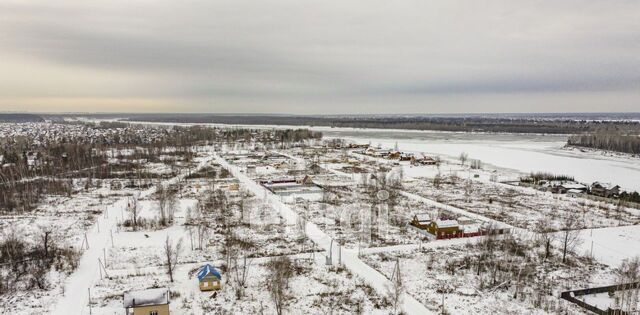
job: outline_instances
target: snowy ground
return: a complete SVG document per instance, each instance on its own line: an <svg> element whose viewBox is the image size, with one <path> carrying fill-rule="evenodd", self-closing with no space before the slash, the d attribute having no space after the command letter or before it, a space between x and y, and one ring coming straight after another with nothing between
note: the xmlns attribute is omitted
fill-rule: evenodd
<svg viewBox="0 0 640 315"><path fill-rule="evenodd" d="M84 231L97 229L99 224L103 224L105 211L113 206L122 195L129 195L131 191L112 191L107 188L103 187L85 192L81 190L71 197L61 196L50 196L31 213L23 215L4 215L0 221L0 237L5 238L10 233L34 243L39 242L43 231L52 231L53 235L61 247L81 250L87 247L84 236ZM60 272L52 272L48 275L42 275L48 282L48 291L34 290L17 292L13 295L5 295L0 297L0 313L23 314L41 313L57 300L63 290L63 283L68 275Z"/></svg>
<svg viewBox="0 0 640 315"><path fill-rule="evenodd" d="M640 255L640 238L636 237L640 220L640 210L632 208L622 208L621 212L612 204L540 192L530 188L506 185L491 181L490 177L494 175L499 178L515 177L512 171L485 165L482 170L470 170L461 166L455 158L443 157L443 164L438 168L434 166L412 166L405 162L399 162L400 166L394 166L394 172L401 166L405 177L405 186L419 195L415 198L423 200L421 196L427 197L430 212L434 209L449 210L460 215L488 220L493 219L524 230L535 231L536 221L544 217L550 219L551 224L557 226L561 224L561 218L571 213L576 213L581 220L582 230L579 234L581 240L576 251L581 254L591 255L600 261L611 266L619 266L623 260ZM454 174L458 176L458 180L454 183L447 181L437 189L433 185L433 177L438 174L446 178ZM356 154L350 156L369 161L374 160L388 165L393 163L387 160L373 158ZM465 196L465 185L467 177L472 179L469 191L469 196ZM359 175L342 174L356 181ZM471 173L478 174L480 178L472 178ZM406 192L407 197L416 195Z"/></svg>
<svg viewBox="0 0 640 315"><path fill-rule="evenodd" d="M56 313L58 314L83 313L86 303L79 302L87 299L89 283L98 275L97 260L104 257L106 249L112 238L117 240L118 224L127 215L124 209L128 198L132 195L141 193L143 198L152 193L154 188L142 192L136 188L113 188L113 182L128 183L119 179L93 179L88 186L87 178L73 178L73 194L62 196L46 195L36 209L27 214L5 214L0 221L1 232L0 238L4 238L11 233L36 245L40 241L43 231L51 231L51 237L59 247L80 251L82 255L78 268L70 275L52 270L49 274L40 275L48 285L46 290L26 290L0 297L0 313L9 312L13 314ZM151 164L151 169L166 171L167 165ZM168 184L182 177L177 177L166 181ZM123 155L119 152L114 150L114 154ZM202 160L203 165L209 162ZM70 174L77 177L81 174ZM173 168L177 170L184 168Z"/></svg>
<svg viewBox="0 0 640 315"><path fill-rule="evenodd" d="M542 192L531 189L517 189L502 185L465 179L448 175L442 177L442 183L435 187L433 179L429 178L414 181L407 185L409 191L456 207L465 209L517 227L534 231L538 222L543 219L548 220L548 229L560 229L568 216L578 214L582 228L590 228L607 227L623 225L632 225L640 223L640 210L636 209L626 208L619 210L612 204L596 203L580 198L561 198L548 192Z"/></svg>
<svg viewBox="0 0 640 315"><path fill-rule="evenodd" d="M594 229L590 229L582 230L579 235L581 240L578 246L577 251L584 254L591 255L596 259L603 263L616 267L625 259L631 258L636 256L640 256L640 225L616 227Z"/></svg>
<svg viewBox="0 0 640 315"><path fill-rule="evenodd" d="M270 257L266 256L250 259L249 280L246 290L248 295L242 299L237 298L225 273L223 288L215 299L210 298L211 292L200 292L194 274L203 263L215 263L223 259L216 236L212 235L212 242L207 242L203 250L186 248L176 271L174 284L169 282L162 261L162 246L165 236L188 238L188 234L180 222L186 210L195 204L195 200L183 200L176 215L178 219L175 225L166 230L151 232L147 231L122 233L127 243L109 250L107 271L110 277L97 281L94 286L93 309L94 314L108 314L119 313L122 307L120 295L114 296L113 292L122 292L133 289L142 289L151 286L166 286L179 295L171 305L172 311L184 314L199 314L211 312L250 313L264 312L271 314L274 310L269 297L264 288L266 280L264 265ZM375 308L384 308L382 299L374 297L371 301L369 289L344 271L333 272L322 265L322 254L310 253L294 254L292 258L300 260L301 271L293 280L292 288L293 296L289 309L299 309L320 310L326 304L317 293L325 292L343 301L350 301L354 304L343 303L347 314L351 307L361 307L365 313L376 313ZM265 231L260 228L263 224L253 224L246 235L250 235L255 242L265 237L272 236L267 245L276 246L267 252L261 251L254 253L260 255L282 255L277 251L278 245L297 248L295 241L275 237L274 231ZM315 258L319 262L311 263L306 260ZM318 300L305 298L316 295ZM336 293L335 288L341 288Z"/></svg>
<svg viewBox="0 0 640 315"><path fill-rule="evenodd" d="M215 230L207 236L202 249L192 248L190 241L193 237L186 224L191 219L200 199L212 193L200 180L188 180L182 187L175 214L175 221L170 227L158 230L141 230L136 232L128 230L118 229L118 224L127 213L122 211L128 199L123 199L106 210L109 215L101 220L102 230L92 229L89 234L91 248L84 253L80 267L67 282L64 293L53 313L60 314L87 314L90 308L92 314L120 314L122 310L122 293L129 290L168 286L173 293L171 311L183 314L224 313L274 313L273 303L265 289L266 274L265 265L273 255L288 255L297 262L298 271L292 280L290 297L287 308L294 312L304 309L311 313L323 313L331 309L337 314L389 314L391 304L362 278L339 266L325 266L324 252L309 246L302 246L297 242L295 221L286 220L264 200L263 194L245 198L245 205L250 208L251 224L232 227L234 232L260 245L252 255L245 297L238 299L225 273L223 288L215 299L210 298L211 293L200 292L194 274L203 263L211 263L219 266L223 259L220 234ZM182 239L185 246L174 276L176 281L170 284L163 262L163 245L167 235L174 240ZM140 216L148 220L158 216L152 188L140 194ZM105 271L98 268L98 259L105 263ZM207 164L209 159L202 159L200 166Z"/></svg>
<svg viewBox="0 0 640 315"><path fill-rule="evenodd" d="M638 209L624 208L619 212L611 205L544 193L528 188L510 186L489 181L492 174L501 175L502 171L498 169L473 170L474 174L479 174L480 178L468 181L458 178L456 182L447 181L447 174L440 188L433 187L433 176L443 172L435 167L415 167L402 162L395 165L388 161L378 161L383 164L389 164L396 173L401 166L407 179L405 183L409 191L414 191L431 199L428 204L443 209L455 209L454 213L487 220L494 219L530 231L535 231L536 221L543 217L548 218L552 228L559 228L564 216L575 213L580 215L582 227L591 227L614 226L609 228L595 229L591 238L591 230L582 230L579 235L582 240L576 250L579 255L591 256L612 267L618 266L623 259L639 255L635 250L628 251L629 244L640 244L634 236L638 219ZM510 297L510 293L496 293L481 297L485 303L466 297L452 298L453 312L470 313L497 312L506 309L510 312L525 313L553 313L555 309L569 309L571 313L582 313L582 311L554 298L543 303L537 300L526 306L525 297L515 301ZM594 278L587 276L593 271L583 272L584 277L580 282L565 276L583 268L574 267L556 271L562 285L553 292L557 296L561 290L607 284L612 280L611 271L601 272ZM340 163L324 163L323 166L353 183L358 181L360 174L346 173ZM449 174L466 174L468 170L457 165L451 160L446 160L444 167L449 169ZM409 291L421 296L429 291L428 281L420 280L418 287ZM417 259L415 250L420 247L415 245L390 246L400 250L406 248L415 252L405 254L408 259ZM408 275L412 278L425 272L413 270L413 266L419 266L422 262L410 261ZM421 302L435 310L439 296L435 295L429 300L425 297ZM393 266L388 264L375 269L390 277L389 270L393 270ZM376 169L375 164L368 163L361 169ZM319 216L324 220L333 220L330 210L329 215ZM313 208L305 204L304 213L309 214ZM383 256L390 252L384 249L377 251L373 250ZM529 237L535 237L535 233L524 233ZM614 227L618 225L633 225L624 227ZM366 161L377 160L365 157ZM469 304L476 308L469 310ZM594 244L591 251L591 239ZM519 233L520 229L513 230ZM618 244L613 246L607 244Z"/></svg>
<svg viewBox="0 0 640 315"><path fill-rule="evenodd" d="M608 281L607 275L610 271L605 266L591 265L567 266L552 260L544 263L535 259L535 250L527 249L528 254L513 257L499 248L495 254L498 271L494 277L493 261L482 266L479 273L477 262L483 251L482 245L476 245L478 240L469 240L463 245L453 245L445 247L432 248L427 245L421 250L417 249L394 252L382 252L365 256L365 261L388 277L392 276L398 262L406 290L433 312L441 311L443 302L446 310L452 314L493 314L497 313L522 314L553 314L560 310L573 314L582 314L582 310L558 299L559 293L568 287L577 286L591 287L594 283L604 283ZM525 273L518 289L518 298L513 298L517 285L517 275ZM518 266L530 266L530 270L521 271Z"/></svg>
<svg viewBox="0 0 640 315"><path fill-rule="evenodd" d="M58 230L65 245L85 248L78 269L70 275L51 273L51 290L16 293L0 297L0 312L14 314L88 314L122 314L122 292L153 287L168 287L172 291L171 310L179 314L233 313L275 313L273 302L266 289L268 261L283 254L296 262L296 272L291 283L288 313L387 314L392 312L391 287L396 261L400 262L401 275L405 286L401 307L407 314L426 314L439 312L444 297L445 310L452 314L509 313L525 314L582 313L579 309L559 300L559 292L568 289L609 284L614 268L624 259L640 254L639 211L634 209L617 210L609 205L556 196L521 187L515 188L492 182L490 178L511 178L528 171L520 163L536 161L545 171L550 164L587 159L606 169L621 167L634 174L636 165L618 156L595 157L593 152L554 151L561 138L536 138L525 146L507 137L487 144L467 141L455 134L450 141L440 137L433 143L423 139L396 139L369 134L364 137L350 135L362 143L365 138L392 148L397 140L400 150L440 153L444 161L440 169L434 166L416 167L404 162L387 161L362 156L353 152L323 148L281 148L265 151L232 146L215 153L210 147L201 149L189 169L169 156L143 165L145 172L157 175L148 188L108 189L108 179L100 186L83 191L81 179L76 185L78 192L70 197L50 196L33 213L1 217L1 229L34 238L42 225ZM580 241L576 254L596 258L595 263L571 254L568 264L559 263L557 256L550 260L540 260L540 248L527 243L520 254L502 246L494 252L494 265L474 267L482 253L484 237L426 242L418 233L405 227L414 214L427 212L463 216L483 221L495 220L513 228L517 235L535 241L537 223L543 218L549 219L549 227L555 231L569 214L578 214L581 219ZM389 216L371 229L375 235L369 239L362 239L362 208L371 211L371 195L362 183L364 177L383 172L403 176L402 191ZM139 195L141 219L152 221L158 220L158 203L155 185L159 181L180 185L174 221L166 228L150 225L136 231L122 225L129 215L126 209L131 194ZM301 200L285 202L259 185L258 181L305 176L310 165L319 165L313 179L329 189L320 200ZM247 257L251 265L244 296L239 297L227 269L224 243L229 233L254 245ZM195 273L206 262L223 270L223 288L215 298L198 290ZM167 237L184 245L172 282L168 281L162 248ZM470 170L454 161L461 150L487 163L483 170ZM228 202L223 215L205 209L216 193L222 191ZM518 263L532 268L519 288L516 282ZM208 224L201 241L196 241L197 223ZM438 188L434 186L433 178L438 173L444 177ZM561 172L580 177L572 166ZM548 283L541 297L539 283ZM527 160L519 161L524 153L528 154ZM421 133L407 133L412 137Z"/></svg>

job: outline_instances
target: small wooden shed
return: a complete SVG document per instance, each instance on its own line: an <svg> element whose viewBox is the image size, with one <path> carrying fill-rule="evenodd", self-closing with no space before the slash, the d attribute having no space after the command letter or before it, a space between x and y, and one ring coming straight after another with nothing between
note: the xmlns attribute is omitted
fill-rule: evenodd
<svg viewBox="0 0 640 315"><path fill-rule="evenodd" d="M451 237L456 235L460 232L459 227L457 220L436 220L430 222L427 227L427 231L432 234L440 238L447 237Z"/></svg>
<svg viewBox="0 0 640 315"><path fill-rule="evenodd" d="M205 264L200 270L197 275L199 282L199 287L201 291L206 291L219 290L221 287L221 279L222 281L221 275L218 270L209 264Z"/></svg>

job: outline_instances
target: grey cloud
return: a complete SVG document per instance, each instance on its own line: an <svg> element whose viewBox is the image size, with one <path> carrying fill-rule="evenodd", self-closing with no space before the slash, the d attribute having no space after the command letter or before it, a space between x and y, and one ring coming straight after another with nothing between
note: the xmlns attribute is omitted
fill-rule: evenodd
<svg viewBox="0 0 640 315"><path fill-rule="evenodd" d="M364 93L379 94L411 94L415 95L426 94L466 94L503 93L507 94L518 93L546 93L614 91L622 89L640 89L640 73L630 73L622 75L601 75L592 77L568 75L558 77L557 75L544 78L534 78L528 77L524 73L522 77L515 76L510 78L492 79L487 78L475 81L457 82L421 83L415 82L404 85L386 86L366 90Z"/></svg>
<svg viewBox="0 0 640 315"><path fill-rule="evenodd" d="M507 1L473 2L377 1L192 1L182 2L77 1L63 0L58 2L0 3L0 67L13 70L0 73L0 111L9 97L101 97L135 97L179 102L194 109L207 111L207 102L227 103L244 112L266 112L284 109L295 112L360 112L389 110L389 105L400 100L404 111L417 112L451 102L463 110L469 98L484 97L485 111L504 110L500 94L510 101L517 96L555 102L554 93L576 95L562 102L572 108L585 99L584 95L605 94L616 92L622 95L618 110L633 110L638 101L640 57L640 21L635 13L640 10L640 2L565 1L558 3ZM46 69L36 84L25 73ZM475 105L469 103L469 110L478 111Z"/></svg>

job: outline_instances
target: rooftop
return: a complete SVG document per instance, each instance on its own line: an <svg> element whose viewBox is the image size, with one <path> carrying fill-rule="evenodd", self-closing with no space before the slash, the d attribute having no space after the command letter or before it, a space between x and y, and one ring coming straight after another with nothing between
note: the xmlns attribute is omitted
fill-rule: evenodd
<svg viewBox="0 0 640 315"><path fill-rule="evenodd" d="M457 220L436 220L436 224L438 227L438 228L457 227L458 225L458 224Z"/></svg>
<svg viewBox="0 0 640 315"><path fill-rule="evenodd" d="M213 275L219 279L221 279L221 274L218 272L219 271L209 264L205 264L200 270L197 275L198 279L201 281L209 274Z"/></svg>
<svg viewBox="0 0 640 315"><path fill-rule="evenodd" d="M167 288L157 288L153 289L150 289L134 291L124 292L124 307L127 308L141 306L145 306L167 304L169 303L169 292Z"/></svg>

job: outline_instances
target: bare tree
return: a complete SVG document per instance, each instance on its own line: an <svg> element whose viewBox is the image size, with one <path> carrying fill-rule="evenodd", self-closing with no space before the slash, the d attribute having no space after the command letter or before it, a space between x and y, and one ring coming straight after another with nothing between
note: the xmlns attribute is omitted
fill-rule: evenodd
<svg viewBox="0 0 640 315"><path fill-rule="evenodd" d="M249 213L244 213L248 210L246 205L247 201L251 196L252 195L248 192L244 190L243 189L240 193L240 198L239 198L237 203L240 213L240 219L242 223L243 223L247 222L244 220L250 220Z"/></svg>
<svg viewBox="0 0 640 315"><path fill-rule="evenodd" d="M58 240L55 230L49 227L40 227L38 241L34 243L25 241L26 237L20 234L18 230L2 231L0 239L0 276L0 293L35 288L43 290L49 289L50 282L48 275L52 269L63 272L69 272L76 269L80 255L76 250L59 247Z"/></svg>
<svg viewBox="0 0 640 315"><path fill-rule="evenodd" d="M532 271L530 267L525 263L518 263L518 264L517 268L513 268L512 270L513 272L513 276L516 280L516 284L513 297L515 299L519 298L518 297L518 295L521 291L522 283L522 279L527 277Z"/></svg>
<svg viewBox="0 0 640 315"><path fill-rule="evenodd" d="M322 314L329 315L333 315L336 309L339 309L349 298L339 292L334 292L330 291L328 292L324 292L321 294L319 294L320 298L320 303L319 303L322 308ZM340 287L340 286L337 280L329 280L329 288L335 289ZM361 314L356 311L355 314Z"/></svg>
<svg viewBox="0 0 640 315"><path fill-rule="evenodd" d="M469 203L470 201L471 203L471 194L473 191L473 184L471 180L472 179L467 179L464 184L464 195L466 200L465 201Z"/></svg>
<svg viewBox="0 0 640 315"><path fill-rule="evenodd" d="M158 207L160 215L160 225L165 226L172 222L174 209L177 203L176 198L175 190L170 187L167 187L161 184L158 184L156 193L158 197Z"/></svg>
<svg viewBox="0 0 640 315"><path fill-rule="evenodd" d="M464 166L468 158L468 154L465 152L461 152L463 153L460 153L459 157L458 157L460 161L462 166Z"/></svg>
<svg viewBox="0 0 640 315"><path fill-rule="evenodd" d="M43 250L44 259L49 259L50 257L50 247L52 231L50 228L44 228L45 227L41 228L41 230L42 234Z"/></svg>
<svg viewBox="0 0 640 315"><path fill-rule="evenodd" d="M562 223L561 232L559 236L562 249L562 262L566 264L566 257L568 252L572 252L575 248L580 242L579 233L581 232L577 229L579 228L579 223L575 214L571 214L566 217Z"/></svg>
<svg viewBox="0 0 640 315"><path fill-rule="evenodd" d="M268 262L267 267L271 276L270 278L266 280L266 287L270 294L275 306L277 315L282 315L286 306L290 280L294 273L294 264L287 255L274 258Z"/></svg>
<svg viewBox="0 0 640 315"><path fill-rule="evenodd" d="M470 161L470 165L471 169L482 169L482 164L481 160L475 159L473 159Z"/></svg>
<svg viewBox="0 0 640 315"><path fill-rule="evenodd" d="M200 222L197 226L197 231L198 249L202 251L204 241L207 236L207 233L209 228L206 222Z"/></svg>
<svg viewBox="0 0 640 315"><path fill-rule="evenodd" d="M139 210L139 206L138 197L139 196L135 195L131 197L130 196L127 210L131 213L131 218L133 226L133 230L136 231L138 226Z"/></svg>
<svg viewBox="0 0 640 315"><path fill-rule="evenodd" d="M640 279L640 257L635 257L623 260L619 268L616 269L618 291L616 292L618 308L622 311L631 314L635 314L638 309L640 288L637 284Z"/></svg>
<svg viewBox="0 0 640 315"><path fill-rule="evenodd" d="M182 249L182 238L174 245L171 239L167 234L164 247L164 252L166 261L165 261L167 269L167 273L170 279L170 282L174 282L174 271L178 261L180 253Z"/></svg>
<svg viewBox="0 0 640 315"><path fill-rule="evenodd" d="M551 224L550 220L546 217L541 217L536 223L536 230L539 243L543 246L544 250L544 258L547 259L551 256L552 243L553 239L553 234L551 234L552 230L550 226Z"/></svg>
<svg viewBox="0 0 640 315"><path fill-rule="evenodd" d="M625 209L627 205L625 201L621 199L619 199L615 209L615 218L619 221L621 221L623 213L625 212Z"/></svg>
<svg viewBox="0 0 640 315"><path fill-rule="evenodd" d="M237 298L244 296L244 289L246 285L247 278L251 264L251 261L247 259L252 253L255 247L254 243L233 236L228 245L227 245L230 258L229 261L229 269L232 273L232 278L236 293Z"/></svg>
<svg viewBox="0 0 640 315"><path fill-rule="evenodd" d="M440 188L442 181L442 177L440 173L437 173L433 179L433 186L436 188Z"/></svg>

